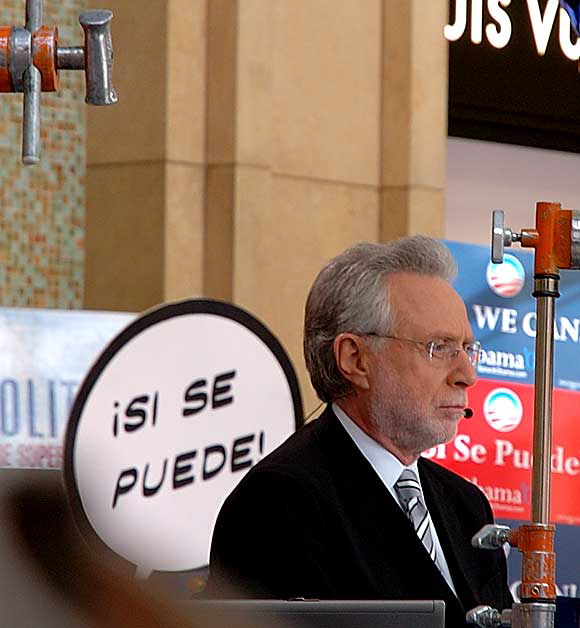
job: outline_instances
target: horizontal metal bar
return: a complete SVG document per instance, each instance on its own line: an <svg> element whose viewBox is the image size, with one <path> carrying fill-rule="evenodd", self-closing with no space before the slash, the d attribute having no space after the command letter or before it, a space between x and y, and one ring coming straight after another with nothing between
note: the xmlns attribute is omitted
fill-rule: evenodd
<svg viewBox="0 0 580 628"><path fill-rule="evenodd" d="M69 70L84 70L85 66L85 53L83 47L58 47L56 53L56 61L58 69Z"/></svg>

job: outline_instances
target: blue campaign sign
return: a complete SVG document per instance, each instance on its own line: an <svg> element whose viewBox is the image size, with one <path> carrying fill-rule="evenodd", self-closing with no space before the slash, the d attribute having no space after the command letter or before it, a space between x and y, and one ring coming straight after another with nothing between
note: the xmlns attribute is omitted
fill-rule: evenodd
<svg viewBox="0 0 580 628"><path fill-rule="evenodd" d="M475 336L483 344L478 371L480 377L523 383L533 384L534 376L536 321L535 300L532 296L533 288L533 255L518 245L506 250L503 264L495 264L490 261L490 247L452 242L447 242L458 263L459 271L455 286L467 305L469 317ZM561 297L557 301L554 333L555 343L554 387L576 391L580 390L580 274L576 271L562 271L560 286Z"/></svg>
<svg viewBox="0 0 580 628"><path fill-rule="evenodd" d="M493 454L487 464L474 465L468 460L459 466L444 458L441 462L473 481L477 477L478 483L492 504L497 521L515 528L529 518L529 494L522 497L522 506L514 506L513 491L514 486L531 486L532 425L536 322L536 302L532 295L534 254L516 245L506 250L503 264L492 264L489 247L452 242L446 242L456 259L459 271L455 286L465 302L474 334L483 346L478 369L479 381L470 392L470 402L476 415L472 422L460 428L473 442L486 442ZM556 302L555 326L554 391L551 521L556 523L555 549L557 556L556 578L559 595L577 597L580 585L579 562L580 526L567 524L579 521L578 501L572 497L577 494L580 463L577 416L580 405L580 271L561 271L560 297ZM507 393L517 401L524 400L527 409L519 429L506 423L506 404L499 408L503 413L497 426L482 399L489 400L493 394ZM510 584L514 597L518 598L521 573L521 558L519 552L512 548L509 557ZM523 465L523 459L507 461L502 454L508 451L529 452L528 462ZM510 517L508 508L519 509L517 518Z"/></svg>
<svg viewBox="0 0 580 628"><path fill-rule="evenodd" d="M580 36L580 2L577 0L560 0L560 6L565 9L568 14L573 28L577 36Z"/></svg>

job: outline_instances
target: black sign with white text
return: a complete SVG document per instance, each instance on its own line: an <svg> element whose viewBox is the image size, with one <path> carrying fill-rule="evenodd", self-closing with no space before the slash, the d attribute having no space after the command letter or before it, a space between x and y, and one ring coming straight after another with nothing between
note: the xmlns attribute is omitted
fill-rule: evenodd
<svg viewBox="0 0 580 628"><path fill-rule="evenodd" d="M580 55L580 45L571 27L568 15L559 5L558 0L449 0L449 22L444 29L444 35L449 42L449 135L576 152L580 152L580 76L577 69L577 61Z"/></svg>

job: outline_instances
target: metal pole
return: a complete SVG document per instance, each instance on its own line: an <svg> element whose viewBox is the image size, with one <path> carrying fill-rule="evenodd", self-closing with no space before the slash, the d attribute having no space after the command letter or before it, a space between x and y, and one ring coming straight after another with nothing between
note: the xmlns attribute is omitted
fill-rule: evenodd
<svg viewBox="0 0 580 628"><path fill-rule="evenodd" d="M38 163L40 159L40 110L41 88L41 75L39 70L32 64L24 74L23 131L22 157L24 165L33 165Z"/></svg>
<svg viewBox="0 0 580 628"><path fill-rule="evenodd" d="M549 524L550 514L552 427L551 422L553 382L553 355L555 299L558 295L558 278L550 277L535 278L534 294L537 298L537 318L535 387L533 462L532 485L532 523Z"/></svg>
<svg viewBox="0 0 580 628"><path fill-rule="evenodd" d="M26 27L32 35L42 24L43 20L43 11L42 0L26 0Z"/></svg>
<svg viewBox="0 0 580 628"><path fill-rule="evenodd" d="M23 117L23 140L22 153L24 165L33 165L39 162L40 156L40 106L42 85L40 72L31 62L23 77L24 106ZM42 25L43 17L42 0L26 0L26 28L32 35Z"/></svg>

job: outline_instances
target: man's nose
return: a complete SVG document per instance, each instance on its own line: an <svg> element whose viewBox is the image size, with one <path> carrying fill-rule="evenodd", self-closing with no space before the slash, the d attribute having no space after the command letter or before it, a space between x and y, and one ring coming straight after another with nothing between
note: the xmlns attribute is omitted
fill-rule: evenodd
<svg viewBox="0 0 580 628"><path fill-rule="evenodd" d="M448 383L451 385L466 388L473 386L477 379L476 369L465 351L460 351L453 361L453 366L450 370L448 379Z"/></svg>

